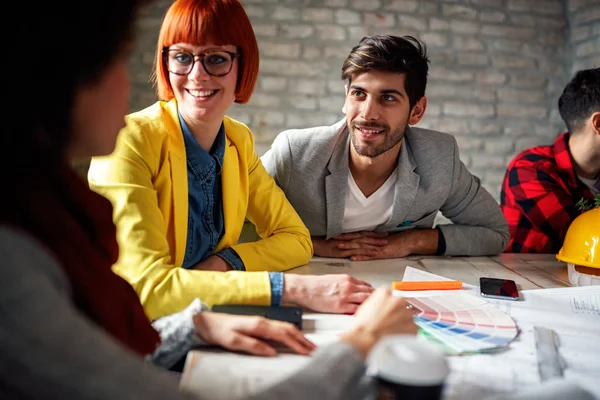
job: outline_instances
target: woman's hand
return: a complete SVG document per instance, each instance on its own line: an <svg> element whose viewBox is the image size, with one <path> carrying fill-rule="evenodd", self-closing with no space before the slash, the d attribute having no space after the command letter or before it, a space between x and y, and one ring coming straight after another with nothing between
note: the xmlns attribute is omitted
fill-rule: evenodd
<svg viewBox="0 0 600 400"><path fill-rule="evenodd" d="M378 288L358 309L355 314L355 320L353 328L347 333L343 335L341 341L353 345L362 356L366 357L374 345L385 336L395 334L417 334L417 327L413 320L413 316L416 311L403 298L394 296L389 288Z"/></svg>
<svg viewBox="0 0 600 400"><path fill-rule="evenodd" d="M317 347L309 341L295 325L287 322L272 320L257 316L243 316L209 312L200 312L193 317L194 324L198 335L209 344L219 345L229 350L247 352L255 355L266 356L273 356L277 353L274 347L265 342L265 340L280 342L298 354L309 355Z"/></svg>
<svg viewBox="0 0 600 400"><path fill-rule="evenodd" d="M374 289L369 283L345 274L311 275L284 274L284 286L283 303L293 303L317 312L334 313L342 313L353 314L361 303L367 299Z"/></svg>

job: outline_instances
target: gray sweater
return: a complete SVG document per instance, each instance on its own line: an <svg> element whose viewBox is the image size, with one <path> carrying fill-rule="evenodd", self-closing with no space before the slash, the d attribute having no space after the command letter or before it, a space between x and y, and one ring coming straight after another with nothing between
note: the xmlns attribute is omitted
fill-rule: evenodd
<svg viewBox="0 0 600 400"><path fill-rule="evenodd" d="M192 313L206 309L200 301L195 302L183 312L154 322L153 326L159 331L163 342L159 349L145 360L121 345L75 308L71 300L69 282L56 260L46 248L33 238L7 227L0 227L0 256L3 261L0 267L0 398L73 399L167 399L204 398L200 395L180 392L178 377L156 365L169 366L193 346L202 342L193 334ZM362 360L350 345L336 344L319 350L308 365L292 377L256 396L261 399L346 399L365 389L358 390L365 368Z"/></svg>

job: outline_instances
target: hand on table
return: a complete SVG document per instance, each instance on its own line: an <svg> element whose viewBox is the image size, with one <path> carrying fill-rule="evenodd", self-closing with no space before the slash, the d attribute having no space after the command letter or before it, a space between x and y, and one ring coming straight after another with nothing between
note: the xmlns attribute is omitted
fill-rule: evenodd
<svg viewBox="0 0 600 400"><path fill-rule="evenodd" d="M347 333L343 335L341 341L352 344L359 352L364 357L366 357L374 345L381 339L386 336L394 334L417 334L417 327L413 320L413 316L417 311L410 306L403 298L392 295L391 289L385 288L378 288L358 309L355 314L355 320L353 328Z"/></svg>
<svg viewBox="0 0 600 400"><path fill-rule="evenodd" d="M385 259L405 257L411 254L411 251L409 247L406 232L391 234L387 237L386 243L381 245L375 246L368 244L363 241L344 241L339 243L337 246L345 251L354 251L355 253L350 257L351 261L366 261L376 259Z"/></svg>
<svg viewBox="0 0 600 400"><path fill-rule="evenodd" d="M372 286L366 282L346 274L310 275L285 274L283 301L285 303L290 302L317 312L332 313L354 313L358 307L374 290Z"/></svg>
<svg viewBox="0 0 600 400"><path fill-rule="evenodd" d="M377 259L386 259L406 257L412 254L435 254L438 243L438 234L437 230L431 229L413 229L413 230L391 234L387 238L387 244L376 246L369 245L359 241L345 241L338 244L338 246L345 251L354 251L357 253L350 257L351 261L365 261Z"/></svg>
<svg viewBox="0 0 600 400"><path fill-rule="evenodd" d="M257 316L245 316L208 312L200 312L193 317L194 324L198 335L209 344L219 345L229 350L245 352L261 356L273 356L278 352L264 340L280 342L298 354L308 355L317 347L309 341L295 325L287 322L272 320Z"/></svg>
<svg viewBox="0 0 600 400"><path fill-rule="evenodd" d="M357 256L368 256L372 254L372 251L378 247L384 246L389 242L385 239L388 234L384 232L357 232L341 234L330 239L325 239L321 237L312 237L314 253L317 256L336 258L351 258Z"/></svg>

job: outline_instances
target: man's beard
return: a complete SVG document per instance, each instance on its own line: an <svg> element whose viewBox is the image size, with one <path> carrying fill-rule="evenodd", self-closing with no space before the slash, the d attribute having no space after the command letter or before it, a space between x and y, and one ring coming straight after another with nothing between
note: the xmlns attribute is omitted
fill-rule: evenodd
<svg viewBox="0 0 600 400"><path fill-rule="evenodd" d="M385 135L383 142L377 145L361 144L357 140L355 132L357 126L348 122L347 123L351 137L352 144L356 152L361 156L372 158L374 158L386 152L403 140L408 124L398 128L391 133L388 125L371 122L365 122L358 125L362 128L367 128L382 129L385 131L377 135Z"/></svg>

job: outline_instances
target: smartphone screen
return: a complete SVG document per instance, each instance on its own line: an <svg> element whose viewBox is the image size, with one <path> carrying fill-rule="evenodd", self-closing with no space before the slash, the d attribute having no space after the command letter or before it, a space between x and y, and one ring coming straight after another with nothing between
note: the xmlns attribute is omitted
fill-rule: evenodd
<svg viewBox="0 0 600 400"><path fill-rule="evenodd" d="M519 295L518 290L514 280L484 277L480 277L480 286L481 296L490 298L512 300L519 300Z"/></svg>

